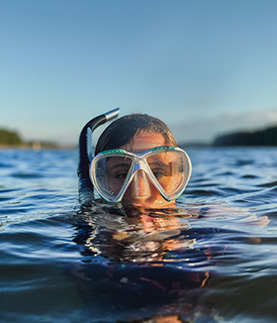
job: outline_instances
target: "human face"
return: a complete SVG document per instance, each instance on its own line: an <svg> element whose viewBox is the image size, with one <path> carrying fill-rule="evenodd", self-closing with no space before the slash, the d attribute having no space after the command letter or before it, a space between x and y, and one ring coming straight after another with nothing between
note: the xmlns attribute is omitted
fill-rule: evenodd
<svg viewBox="0 0 277 323"><path fill-rule="evenodd" d="M162 197L160 193L151 182L142 169L136 172L135 176L124 195L122 201L123 206L132 206L146 208L159 208L170 207L174 206L175 201L168 202ZM135 135L131 141L125 145L119 148L136 153L140 153L159 146L163 146L167 145L165 138L162 134L158 133L140 133L142 134Z"/></svg>

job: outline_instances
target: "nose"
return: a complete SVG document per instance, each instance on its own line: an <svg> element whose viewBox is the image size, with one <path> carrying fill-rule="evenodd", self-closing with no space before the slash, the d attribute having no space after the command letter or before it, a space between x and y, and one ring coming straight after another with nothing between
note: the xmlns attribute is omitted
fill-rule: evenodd
<svg viewBox="0 0 277 323"><path fill-rule="evenodd" d="M150 185L151 185L148 178L147 177L146 173L142 170L138 170L135 174L130 186L130 193L132 197L132 198L137 199L141 199L141 198L145 199L149 197L150 197L151 193Z"/></svg>

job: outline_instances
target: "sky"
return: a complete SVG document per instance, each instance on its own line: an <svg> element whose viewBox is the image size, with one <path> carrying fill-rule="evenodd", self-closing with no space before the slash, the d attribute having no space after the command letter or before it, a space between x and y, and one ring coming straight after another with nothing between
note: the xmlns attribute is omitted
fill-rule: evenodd
<svg viewBox="0 0 277 323"><path fill-rule="evenodd" d="M240 130L254 130L277 124L277 0L271 0L108 0L0 0L0 127L18 131L25 140L43 140L74 144L78 142L79 133L86 122L95 116L120 106L120 116L132 113L146 113L162 119L166 122L178 140L182 142L200 141L209 142L219 135Z"/></svg>

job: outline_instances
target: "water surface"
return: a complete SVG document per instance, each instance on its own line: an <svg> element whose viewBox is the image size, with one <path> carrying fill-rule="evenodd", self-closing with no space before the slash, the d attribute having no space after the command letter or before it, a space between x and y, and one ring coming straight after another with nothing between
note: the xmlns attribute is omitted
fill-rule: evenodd
<svg viewBox="0 0 277 323"><path fill-rule="evenodd" d="M277 148L201 148L188 150L193 166L192 178L185 192L178 201L179 212L146 212L132 216L127 216L115 208L107 210L103 205L84 209L78 204L77 185L77 151L44 151L0 150L0 241L1 245L0 270L1 277L0 292L1 322L162 322L166 319L171 322L277 322L277 234L276 227L277 199Z"/></svg>

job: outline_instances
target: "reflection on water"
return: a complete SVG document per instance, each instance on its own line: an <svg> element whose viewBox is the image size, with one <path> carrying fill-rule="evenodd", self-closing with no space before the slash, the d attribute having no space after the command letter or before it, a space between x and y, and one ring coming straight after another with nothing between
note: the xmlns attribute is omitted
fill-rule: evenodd
<svg viewBox="0 0 277 323"><path fill-rule="evenodd" d="M200 208L197 215L196 208L181 210L148 210L140 211L130 217L126 215L110 213L92 209L81 209L76 220L76 235L74 240L80 248L84 261L70 272L79 285L80 291L86 302L94 305L101 308L102 313L111 312L111 303L113 315L126 317L126 312L134 318L138 319L142 316L151 316L153 312L159 315L160 319L173 314L193 318L196 306L204 288L208 283L210 273L205 267L213 257L211 247L203 245L204 240L208 241L216 233L211 230L202 230L199 242L197 238L199 232L191 228L189 220L202 216Z"/></svg>
<svg viewBox="0 0 277 323"><path fill-rule="evenodd" d="M192 179L178 203L178 208L169 210L121 210L101 203L94 207L83 208L78 205L76 168L77 162L77 151L0 151L0 158L0 257L0 271L1 275L0 298L1 322L186 322L275 322L277 318L276 302L277 258L276 202L277 180L277 150L272 148L254 149L197 149L189 151L193 165Z"/></svg>
<svg viewBox="0 0 277 323"><path fill-rule="evenodd" d="M179 319L195 322L201 318L209 322L213 322L219 318L216 304L219 300L212 297L205 297L204 290L217 285L219 268L241 265L235 256L237 252L234 242L236 240L245 245L256 245L261 243L261 238L251 237L242 227L262 228L268 224L268 217L259 217L254 214L239 208L228 208L217 205L183 204L179 203L179 209L163 210L140 210L131 214L122 211L111 213L106 207L101 213L101 208L80 209L76 218L76 235L74 240L80 248L80 252L83 257L83 263L78 265L73 272L74 278L78 281L80 290L86 302L99 306L105 314L108 311L117 317L126 312L134 318L138 319L142 316L151 317L154 311L161 319L175 314ZM230 219L236 219L236 224L226 220L230 214ZM242 225L239 231L237 226L240 221Z"/></svg>

